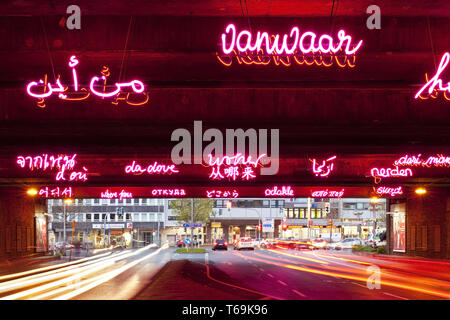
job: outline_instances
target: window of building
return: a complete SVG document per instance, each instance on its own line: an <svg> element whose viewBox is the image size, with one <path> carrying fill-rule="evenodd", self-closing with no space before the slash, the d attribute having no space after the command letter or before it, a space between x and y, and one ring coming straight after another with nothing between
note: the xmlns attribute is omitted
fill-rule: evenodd
<svg viewBox="0 0 450 320"><path fill-rule="evenodd" d="M133 213L132 217L134 218L132 220L137 222L140 221L139 217L139 213Z"/></svg>
<svg viewBox="0 0 450 320"><path fill-rule="evenodd" d="M114 214L109 214L109 221L115 221L116 215Z"/></svg>
<svg viewBox="0 0 450 320"><path fill-rule="evenodd" d="M146 213L141 213L141 221L150 221L148 220L149 218L147 213Z"/></svg>
<svg viewBox="0 0 450 320"><path fill-rule="evenodd" d="M293 211L293 217L294 219L298 219L299 217L299 208L294 208Z"/></svg>
<svg viewBox="0 0 450 320"><path fill-rule="evenodd" d="M132 200L134 199L126 199L126 203L128 204L132 204Z"/></svg>
<svg viewBox="0 0 450 320"><path fill-rule="evenodd" d="M130 213L126 213L126 218L127 222L129 220L131 220L131 214Z"/></svg>
<svg viewBox="0 0 450 320"><path fill-rule="evenodd" d="M94 216L94 221L96 222L100 221L100 214L96 214L92 215Z"/></svg>
<svg viewBox="0 0 450 320"><path fill-rule="evenodd" d="M266 208L270 206L270 201L268 200L263 200L262 207Z"/></svg>
<svg viewBox="0 0 450 320"><path fill-rule="evenodd" d="M364 209L364 203L360 202L359 202L357 203L356 204L356 209L360 210Z"/></svg>
<svg viewBox="0 0 450 320"><path fill-rule="evenodd" d="M91 220L92 222L92 214L86 214L86 221L90 222Z"/></svg>

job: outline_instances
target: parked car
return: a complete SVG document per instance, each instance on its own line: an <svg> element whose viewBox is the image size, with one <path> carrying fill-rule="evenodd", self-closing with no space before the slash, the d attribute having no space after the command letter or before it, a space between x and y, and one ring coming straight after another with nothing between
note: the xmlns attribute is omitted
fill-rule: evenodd
<svg viewBox="0 0 450 320"><path fill-rule="evenodd" d="M58 249L62 249L63 247L63 242L57 242L56 244L55 242L55 247ZM75 246L70 244L71 243L66 243L65 245L65 249L69 249L73 248L71 249L75 248Z"/></svg>
<svg viewBox="0 0 450 320"><path fill-rule="evenodd" d="M227 250L228 248L228 242L224 240L216 240L214 243L212 250Z"/></svg>
<svg viewBox="0 0 450 320"><path fill-rule="evenodd" d="M314 248L313 242L309 239L302 239L304 240L300 240L295 243L295 249L298 250L313 250Z"/></svg>
<svg viewBox="0 0 450 320"><path fill-rule="evenodd" d="M383 232L379 234L377 239L375 240L374 247L386 246L386 231Z"/></svg>
<svg viewBox="0 0 450 320"><path fill-rule="evenodd" d="M331 248L336 250L351 249L354 247L361 245L363 245L364 242L359 238L348 238L336 243L335 243L330 246Z"/></svg>
<svg viewBox="0 0 450 320"><path fill-rule="evenodd" d="M262 248L270 248L274 247L275 243L273 240L268 239L264 239L263 242L262 240L259 246Z"/></svg>
<svg viewBox="0 0 450 320"><path fill-rule="evenodd" d="M234 247L235 250L247 249L254 250L254 243L252 239L248 237L244 237L237 240L237 241Z"/></svg>
<svg viewBox="0 0 450 320"><path fill-rule="evenodd" d="M327 241L325 239L321 238L316 238L318 239L313 240L312 244L313 244L314 249L326 249L327 245Z"/></svg>

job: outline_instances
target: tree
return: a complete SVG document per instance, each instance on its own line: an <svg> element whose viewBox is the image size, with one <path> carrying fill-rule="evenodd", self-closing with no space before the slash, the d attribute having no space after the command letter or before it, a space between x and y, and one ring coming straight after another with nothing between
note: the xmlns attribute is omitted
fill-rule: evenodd
<svg viewBox="0 0 450 320"><path fill-rule="evenodd" d="M210 216L213 212L213 208L216 200L206 199L193 199L193 222L206 223L210 221ZM171 211L176 214L178 222L191 222L191 199L178 199L170 202L169 208L173 210Z"/></svg>

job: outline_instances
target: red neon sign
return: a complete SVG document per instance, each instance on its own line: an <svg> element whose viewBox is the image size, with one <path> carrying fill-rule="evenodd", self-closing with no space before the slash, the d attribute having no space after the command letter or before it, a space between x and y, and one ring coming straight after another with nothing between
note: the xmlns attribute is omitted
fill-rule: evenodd
<svg viewBox="0 0 450 320"><path fill-rule="evenodd" d="M185 196L186 194L185 190L183 189L153 189L151 192L153 196L157 196L155 195L162 196Z"/></svg>
<svg viewBox="0 0 450 320"><path fill-rule="evenodd" d="M290 187L292 186L283 186L279 189L276 185L275 187L265 189L265 196L288 196L293 197L294 195L294 190Z"/></svg>
<svg viewBox="0 0 450 320"><path fill-rule="evenodd" d="M445 70L450 60L450 53L446 52L442 57L438 68L435 75L430 79L428 79L428 75L425 73L426 84L422 86L422 88L416 93L415 98L425 99L432 98L437 98L439 92L443 92L443 95L446 100L450 100L450 81L445 86L442 79L440 79L441 73ZM423 94L425 90L427 90L425 97Z"/></svg>
<svg viewBox="0 0 450 320"><path fill-rule="evenodd" d="M92 77L89 84L89 89L84 87L80 89L76 68L79 62L76 56L71 56L68 65L72 68L73 86L73 91L68 91L69 87L61 84L60 79L60 75L58 75L54 85L50 84L47 80L47 75L44 76L44 80L40 79L38 82L34 81L27 84L26 91L32 97L38 99L37 105L42 108L46 108L45 99L56 93L60 99L68 101L79 101L87 99L91 94L95 95L103 99L108 98L115 98L111 103L116 105L121 101L125 101L128 105L138 106L147 103L149 99L148 93L144 92L145 86L140 80L134 80L127 82L118 82L111 86L108 84L108 78L110 75L109 68L104 66L101 72L101 77ZM139 100L135 100L135 96L141 96ZM113 91L106 91L112 86Z"/></svg>
<svg viewBox="0 0 450 320"><path fill-rule="evenodd" d="M237 198L239 195L239 193L235 190L232 191L228 190L223 191L221 190L207 190L206 193L207 198L231 198L229 197Z"/></svg>
<svg viewBox="0 0 450 320"><path fill-rule="evenodd" d="M295 26L291 30L289 34L285 34L281 36L278 34L270 35L266 32L258 31L254 36L249 30L243 30L238 33L234 24L229 24L221 36L221 53L217 55L219 61L226 66L230 66L234 55L239 64L245 64L268 65L272 60L276 66L280 65L289 66L294 62L300 65L304 64L309 65L315 64L330 67L335 61L338 66L343 67L347 66L354 67L355 58L355 54L362 45L362 40L358 42L355 46L352 46L352 37L346 34L344 30L340 30L337 34L338 39L336 43L330 35L324 34L318 37L316 33L309 31L304 32L301 35L299 28Z"/></svg>
<svg viewBox="0 0 450 320"><path fill-rule="evenodd" d="M379 183L381 181L381 177L385 178L394 177L402 177L413 176L413 172L410 168L402 169L399 170L398 166L396 166L395 169L389 168L372 168L371 170L371 174L375 179L375 183Z"/></svg>
<svg viewBox="0 0 450 320"><path fill-rule="evenodd" d="M127 165L125 168L125 172L128 173L132 173L136 175L144 174L142 173L146 172L149 174L168 174L177 173L179 172L174 164L166 166L155 161L154 163L149 165L145 168L146 167L142 167L138 164L136 164L136 161L133 161L131 165Z"/></svg>
<svg viewBox="0 0 450 320"><path fill-rule="evenodd" d="M113 199L117 199L121 200L127 198L133 198L133 196L131 192L126 192L125 190L121 190L121 192L120 193L116 192L111 192L108 190L104 191L106 192L101 192L100 198Z"/></svg>
<svg viewBox="0 0 450 320"><path fill-rule="evenodd" d="M57 187L49 190L48 186L39 190L39 196L45 197L45 198L52 197L56 198L57 197L66 197L70 198L73 196L72 187L67 187L63 188Z"/></svg>
<svg viewBox="0 0 450 320"><path fill-rule="evenodd" d="M400 186L395 188L387 187L381 186L383 187L378 187L375 192L381 196L384 195L389 195L393 197L397 195L402 195L403 193L402 187Z"/></svg>
<svg viewBox="0 0 450 320"><path fill-rule="evenodd" d="M343 189L339 191L334 190L330 190L326 189L327 190L318 190L312 191L311 196L312 197L316 198L316 197L320 198L337 197L339 198L343 196L345 191L345 189Z"/></svg>

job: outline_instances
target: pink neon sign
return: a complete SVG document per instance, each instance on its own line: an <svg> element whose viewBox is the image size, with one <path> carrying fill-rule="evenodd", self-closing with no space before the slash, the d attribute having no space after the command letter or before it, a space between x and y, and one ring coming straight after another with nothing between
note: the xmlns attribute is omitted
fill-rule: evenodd
<svg viewBox="0 0 450 320"><path fill-rule="evenodd" d="M66 170L70 171L74 170L76 163L76 159L77 153L71 156L65 155L60 155L56 156L54 155L42 154L42 156L17 156L17 160L16 163L22 168L26 167L28 161L28 168L31 170L39 169L40 170L45 170L49 168L50 170L55 168L59 169L55 177L56 181L64 180L73 181L87 181L87 171L89 170L82 166L83 171L74 171L70 173L66 173Z"/></svg>
<svg viewBox="0 0 450 320"><path fill-rule="evenodd" d="M309 65L315 64L329 67L335 61L338 66L343 67L347 66L354 67L355 57L356 53L362 45L362 39L356 45L352 45L352 37L346 34L344 30L338 31L336 41L329 34L324 34L319 37L315 32L307 31L300 34L300 29L296 26L292 28L289 34L285 34L281 36L277 34L270 35L266 32L258 31L254 36L249 30L243 30L238 33L234 24L229 24L221 36L221 41L220 52L217 56L220 62L226 66L231 66L233 55L239 64L245 64L268 65L272 60L276 66L280 65L289 66L294 62L300 65L304 64Z"/></svg>
<svg viewBox="0 0 450 320"><path fill-rule="evenodd" d="M327 177L331 172L334 168L334 165L333 160L335 160L337 156L332 156L326 160L322 161L322 164L318 166L316 160L317 159L313 159L313 165L312 163L313 168L313 172L314 172L316 176L325 177ZM326 163L329 162L328 164Z"/></svg>
<svg viewBox="0 0 450 320"><path fill-rule="evenodd" d="M443 95L446 100L450 100L450 81L445 86L442 79L440 79L441 74L445 69L449 63L450 59L450 53L446 52L442 57L438 68L435 75L430 79L428 79L428 75L425 73L426 84L422 86L422 88L416 93L415 98L425 99L432 98L437 98L439 92L443 92ZM424 91L426 94L425 96L423 95Z"/></svg>
<svg viewBox="0 0 450 320"><path fill-rule="evenodd" d="M294 195L294 191L291 186L283 186L280 188L279 189L276 185L275 187L265 189L265 196L288 196L293 197Z"/></svg>
<svg viewBox="0 0 450 320"><path fill-rule="evenodd" d="M132 198L133 196L131 192L128 192L124 190L121 190L121 192L111 192L107 189L105 192L101 192L101 198L112 199L117 199L121 200L127 198Z"/></svg>
<svg viewBox="0 0 450 320"><path fill-rule="evenodd" d="M149 174L168 174L177 173L179 172L174 164L170 165L166 165L160 164L159 163L155 161L154 163L149 165L145 168L138 164L136 164L136 161L133 161L131 165L127 165L125 168L125 172L127 173L131 173L137 175L143 174L145 172Z"/></svg>
<svg viewBox="0 0 450 320"><path fill-rule="evenodd" d="M450 166L450 157L448 156L440 155L434 156L430 156L425 160L420 158L423 155L419 154L417 155L406 155L396 160L394 163L395 166L422 166L426 167L437 166Z"/></svg>
<svg viewBox="0 0 450 320"><path fill-rule="evenodd" d="M392 196L401 195L403 194L403 191L401 186L399 186L395 188L381 186L376 189L376 193L380 195L380 196L384 195L388 195Z"/></svg>
<svg viewBox="0 0 450 320"><path fill-rule="evenodd" d="M79 86L79 83L76 68L79 62L76 56L71 56L68 65L72 68L73 86L73 90L69 91L69 86L61 85L59 74L53 85L47 81L47 75L44 76L44 80L40 79L38 82L34 81L28 83L26 89L28 94L32 97L38 99L37 105L42 108L46 108L45 99L56 93L60 99L68 101L79 101L87 99L91 94L95 95L103 99L108 98L114 98L111 103L117 105L120 101L124 101L130 105L137 106L142 105L148 102L149 98L148 94L145 90L145 85L140 80L134 80L127 82L117 82L112 85L112 90L106 91L111 87L108 83L108 78L110 75L109 68L104 66L99 77L95 76L91 78L88 88Z"/></svg>
<svg viewBox="0 0 450 320"><path fill-rule="evenodd" d="M185 196L186 194L185 190L183 189L153 189L151 192L153 196Z"/></svg>
<svg viewBox="0 0 450 320"><path fill-rule="evenodd" d="M413 176L413 171L409 168L403 169L399 169L396 165L394 169L390 168L372 168L371 170L371 174L374 178L375 179L375 183L379 183L381 181L381 177L385 178L396 177L404 177Z"/></svg>
<svg viewBox="0 0 450 320"><path fill-rule="evenodd" d="M57 187L52 189L47 186L48 187L42 188L39 191L39 196L46 197L44 198L53 197L67 197L71 198L73 196L72 187L67 187L63 188Z"/></svg>
<svg viewBox="0 0 450 320"><path fill-rule="evenodd" d="M345 189L343 189L339 191L335 190L330 190L327 189L323 190L318 190L312 191L311 196L312 197L316 198L317 197L321 198L325 198L338 197L339 198L343 196L345 191Z"/></svg>
<svg viewBox="0 0 450 320"><path fill-rule="evenodd" d="M209 176L210 179L215 180L220 180L226 178L234 180L241 176L242 180L248 180L256 178L255 172L253 168L259 167L257 165L262 165L260 162L262 158L266 156L266 154L259 155L256 160L252 160L252 156L245 157L240 153L235 154L237 155L231 156L216 157L214 160L211 154L208 155L209 160L208 161L209 166L212 166L212 170ZM245 166L241 172L240 170L240 166ZM221 169L221 168L224 164L223 175Z"/></svg>
<svg viewBox="0 0 450 320"><path fill-rule="evenodd" d="M207 198L231 198L231 197L236 198L240 195L239 194L236 190L229 191L231 190L224 190L226 191L218 190L207 190L206 193Z"/></svg>

